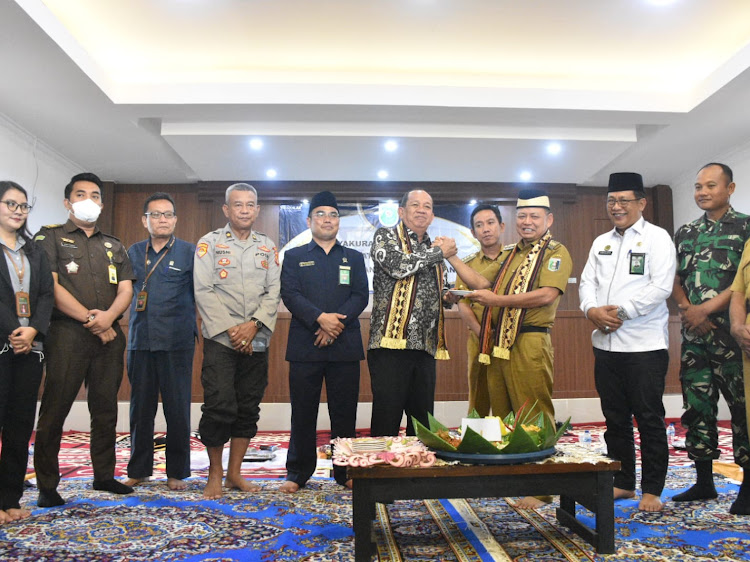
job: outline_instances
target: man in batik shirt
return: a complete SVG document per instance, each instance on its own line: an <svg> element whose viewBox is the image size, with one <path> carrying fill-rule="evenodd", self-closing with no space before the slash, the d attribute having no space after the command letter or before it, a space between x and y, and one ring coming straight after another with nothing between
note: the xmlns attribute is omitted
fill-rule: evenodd
<svg viewBox="0 0 750 562"><path fill-rule="evenodd" d="M454 239L437 237L433 242L426 232L434 217L432 197L424 190L414 190L405 194L399 205L398 212L400 221L394 228L379 228L374 236L371 254L374 266L371 324L367 358L373 396L371 430L373 436L398 435L403 413L407 415L407 434L414 435L412 416L427 426L427 414L433 412L436 371L435 359L448 359L444 338L443 294L445 287L445 269L443 260L456 254L456 245Z"/></svg>

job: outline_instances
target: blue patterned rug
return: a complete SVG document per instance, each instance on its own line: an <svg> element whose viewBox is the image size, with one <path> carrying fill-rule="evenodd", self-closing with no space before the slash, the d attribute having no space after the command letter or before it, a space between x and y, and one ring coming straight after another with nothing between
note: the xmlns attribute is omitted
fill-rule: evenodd
<svg viewBox="0 0 750 562"><path fill-rule="evenodd" d="M59 508L34 510L33 517L20 522L0 526L0 561L66 561L118 562L123 561L232 561L353 560L353 537L351 529L351 493L331 481L311 481L304 491L291 496L276 492L281 480L256 481L264 490L253 495L226 491L221 500L203 501L202 492L205 480L191 480L187 492L170 492L162 483L154 482L136 488L136 492L128 497L93 491L90 480L64 480L58 491L69 503ZM36 494L27 492L23 501L35 499Z"/></svg>
<svg viewBox="0 0 750 562"><path fill-rule="evenodd" d="M672 562L743 561L750 560L750 516L733 516L728 512L739 486L715 474L719 498L708 502L676 503L667 499L694 483L695 473L693 467L674 467L670 470L664 495L665 509L660 513L644 513L637 510L638 500L620 500L615 503L617 554L597 555L592 547L555 520L556 501L538 510L517 510L512 506L513 500L499 499L411 501L378 507L377 545L380 561L389 561L533 561ZM589 527L594 525L593 515L579 506L579 514Z"/></svg>
<svg viewBox="0 0 750 562"><path fill-rule="evenodd" d="M91 479L64 479L59 491L70 502L56 509L37 509L29 520L0 526L0 560L19 562L228 561L347 561L354 560L350 493L330 480L316 479L293 497L276 492L281 480L257 480L263 491L250 495L227 491L220 501L204 501L201 496L204 479L192 479L186 492L169 492L161 481L138 487L133 495L122 497L91 490ZM534 511L516 511L508 499L404 501L378 508L375 531L379 561L476 561L480 560L649 562L654 561L750 561L750 517L736 517L727 513L739 487L716 475L720 497L714 501L686 504L668 503L661 514L640 513L634 500L616 502L617 555L598 556L587 544L554 521L555 503ZM665 498L690 485L695 475L690 467L671 468ZM36 492L26 492L23 503L34 507Z"/></svg>

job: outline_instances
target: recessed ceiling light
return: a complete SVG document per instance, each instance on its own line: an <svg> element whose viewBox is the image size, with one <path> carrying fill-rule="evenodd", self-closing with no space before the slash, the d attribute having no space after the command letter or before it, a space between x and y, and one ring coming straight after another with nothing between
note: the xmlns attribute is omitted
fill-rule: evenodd
<svg viewBox="0 0 750 562"><path fill-rule="evenodd" d="M477 200L475 199L471 199L469 202L470 205L475 205L477 204Z"/></svg>
<svg viewBox="0 0 750 562"><path fill-rule="evenodd" d="M266 171L266 176L269 178L274 178L277 176L277 172L275 169L271 168Z"/></svg>
<svg viewBox="0 0 750 562"><path fill-rule="evenodd" d="M379 170L377 173L378 178L381 179L387 179L389 175L388 171L386 170Z"/></svg>
<svg viewBox="0 0 750 562"><path fill-rule="evenodd" d="M526 182L530 181L532 177L532 176L531 172L527 171L522 171L519 175L520 180Z"/></svg>
<svg viewBox="0 0 750 562"><path fill-rule="evenodd" d="M249 145L252 150L260 150L263 148L264 144L263 140L259 138L255 137L257 138L253 138L249 141Z"/></svg>
<svg viewBox="0 0 750 562"><path fill-rule="evenodd" d="M386 151L391 152L395 152L398 148L398 142L394 140L389 140L384 143L384 147Z"/></svg>
<svg viewBox="0 0 750 562"><path fill-rule="evenodd" d="M552 142L547 145L546 149L549 155L556 155L560 153L562 149L561 145L556 142Z"/></svg>

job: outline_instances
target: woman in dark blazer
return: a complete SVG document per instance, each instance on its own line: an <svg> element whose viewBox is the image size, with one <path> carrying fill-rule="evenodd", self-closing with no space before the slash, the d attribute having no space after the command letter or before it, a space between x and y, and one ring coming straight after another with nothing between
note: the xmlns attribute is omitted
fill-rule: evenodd
<svg viewBox="0 0 750 562"><path fill-rule="evenodd" d="M20 507L28 461L28 447L34 424L38 394L43 372L43 338L49 326L54 300L53 278L45 252L34 248L26 223L30 209L26 191L19 185L10 181L0 181L0 294L0 432L2 443L0 454L0 524L28 517L31 512Z"/></svg>

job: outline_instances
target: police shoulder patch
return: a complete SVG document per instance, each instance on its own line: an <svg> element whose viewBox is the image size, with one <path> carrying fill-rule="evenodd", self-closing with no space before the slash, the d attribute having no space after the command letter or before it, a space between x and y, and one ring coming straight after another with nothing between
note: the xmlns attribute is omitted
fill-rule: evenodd
<svg viewBox="0 0 750 562"><path fill-rule="evenodd" d="M549 262L548 263L548 270L554 272L559 270L561 265L561 258L550 258Z"/></svg>

